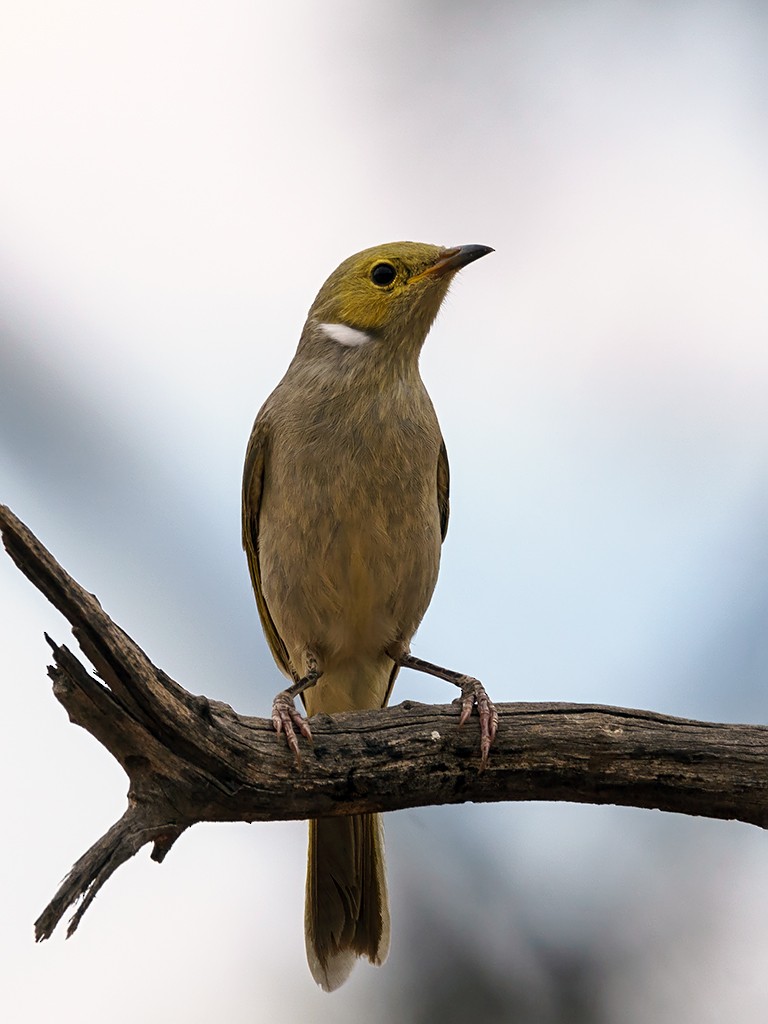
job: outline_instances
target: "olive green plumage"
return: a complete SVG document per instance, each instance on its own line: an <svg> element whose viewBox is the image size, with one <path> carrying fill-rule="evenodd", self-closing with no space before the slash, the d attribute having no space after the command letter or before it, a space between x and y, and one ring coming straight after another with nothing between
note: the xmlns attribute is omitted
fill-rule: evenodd
<svg viewBox="0 0 768 1024"><path fill-rule="evenodd" d="M441 545L448 523L448 462L438 422L418 369L419 352L456 270L490 249L474 246L450 249L404 241L376 247L349 258L327 279L311 308L295 356L285 376L259 412L248 447L243 484L243 538L260 617L272 653L280 669L294 681L306 676L314 664L321 674L316 684L301 694L309 715L385 706L398 669L389 653L407 649L430 601L437 578ZM389 921L380 818L375 814L311 822L306 901L307 954L313 977L329 991L344 982L358 955L381 964L389 946Z"/></svg>

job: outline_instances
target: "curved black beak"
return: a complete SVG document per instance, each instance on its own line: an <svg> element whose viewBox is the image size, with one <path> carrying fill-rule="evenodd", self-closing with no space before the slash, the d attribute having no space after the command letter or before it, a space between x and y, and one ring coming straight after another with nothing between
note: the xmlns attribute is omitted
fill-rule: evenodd
<svg viewBox="0 0 768 1024"><path fill-rule="evenodd" d="M442 250L437 262L424 273L433 274L440 276L445 273L455 272L472 262L494 251L491 247L475 244L469 244Z"/></svg>

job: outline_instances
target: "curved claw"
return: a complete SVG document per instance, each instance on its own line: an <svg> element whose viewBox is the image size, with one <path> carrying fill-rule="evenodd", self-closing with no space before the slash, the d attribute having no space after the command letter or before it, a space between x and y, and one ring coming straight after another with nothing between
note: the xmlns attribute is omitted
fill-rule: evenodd
<svg viewBox="0 0 768 1024"><path fill-rule="evenodd" d="M311 743L312 736L309 724L305 717L298 711L291 695L286 691L282 691L274 697L272 708L272 722L277 734L284 733L288 747L294 754L297 765L301 765L301 759L296 729Z"/></svg>
<svg viewBox="0 0 768 1024"><path fill-rule="evenodd" d="M463 676L460 683L462 693L459 726L464 725L470 717L474 708L477 707L480 723L480 734L481 768L487 767L491 747L496 735L498 724L498 712L481 682L473 677Z"/></svg>

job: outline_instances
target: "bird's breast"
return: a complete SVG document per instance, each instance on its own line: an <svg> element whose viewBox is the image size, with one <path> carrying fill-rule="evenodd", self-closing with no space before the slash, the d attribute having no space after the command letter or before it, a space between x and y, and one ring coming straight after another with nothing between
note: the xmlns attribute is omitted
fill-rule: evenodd
<svg viewBox="0 0 768 1024"><path fill-rule="evenodd" d="M305 408L299 416L288 416L275 428L265 481L259 525L259 552L264 596L276 626L294 661L308 646L318 649L327 663L376 656L394 639L410 639L427 608L437 578L441 543L436 479L440 434L431 406L394 416L371 410L367 416L344 415L338 408Z"/></svg>

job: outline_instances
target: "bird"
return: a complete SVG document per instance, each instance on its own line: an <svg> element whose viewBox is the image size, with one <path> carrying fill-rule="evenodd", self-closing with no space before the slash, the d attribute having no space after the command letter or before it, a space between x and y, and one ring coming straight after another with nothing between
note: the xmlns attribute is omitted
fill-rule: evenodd
<svg viewBox="0 0 768 1024"><path fill-rule="evenodd" d="M441 246L404 241L367 248L343 261L324 283L310 309L295 354L284 376L258 412L248 444L243 475L242 536L258 611L269 648L280 670L292 681L273 701L272 720L300 764L299 736L311 741L311 728L294 703L300 694L308 716L385 707L401 666L444 678L462 688L460 725L477 709L480 717L481 761L485 766L499 717L480 681L413 656L409 646L432 597L449 517L449 464L435 410L419 373L419 353L456 272L494 250L484 245ZM305 951L312 976L325 991L333 991L345 981L360 956L380 966L389 950L390 922L380 815L370 813L310 819L305 909Z"/></svg>

